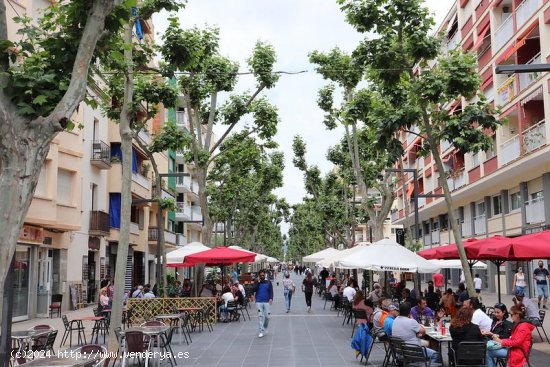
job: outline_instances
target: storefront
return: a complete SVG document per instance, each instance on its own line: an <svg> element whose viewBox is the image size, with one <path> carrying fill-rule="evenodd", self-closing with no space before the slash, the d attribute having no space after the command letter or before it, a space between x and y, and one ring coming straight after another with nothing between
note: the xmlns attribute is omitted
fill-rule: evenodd
<svg viewBox="0 0 550 367"><path fill-rule="evenodd" d="M13 302L12 321L19 321L29 319L30 294L31 254L31 246L17 245L16 249L13 276Z"/></svg>

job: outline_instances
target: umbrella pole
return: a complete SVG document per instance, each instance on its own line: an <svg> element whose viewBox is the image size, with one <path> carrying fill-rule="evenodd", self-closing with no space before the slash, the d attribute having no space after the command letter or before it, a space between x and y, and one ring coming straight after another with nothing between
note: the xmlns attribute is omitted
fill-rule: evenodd
<svg viewBox="0 0 550 367"><path fill-rule="evenodd" d="M500 266L505 262L501 261L493 261L497 268L496 275L497 273L497 278L498 296L498 302L501 303L501 290L500 271Z"/></svg>

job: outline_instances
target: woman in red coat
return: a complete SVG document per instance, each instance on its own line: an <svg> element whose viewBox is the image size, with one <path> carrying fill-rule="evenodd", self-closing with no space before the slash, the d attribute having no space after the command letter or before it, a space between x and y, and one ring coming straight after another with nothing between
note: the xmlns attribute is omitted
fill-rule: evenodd
<svg viewBox="0 0 550 367"><path fill-rule="evenodd" d="M494 341L501 344L503 348L509 348L508 355L508 367L523 367L527 362L527 358L532 342L532 337L531 333L535 329L534 325L524 319L526 311L524 305L520 304L512 306L511 311L512 320L514 324L510 338L502 339L496 334L486 333L486 335L491 336ZM491 367L494 363L490 357L487 365Z"/></svg>

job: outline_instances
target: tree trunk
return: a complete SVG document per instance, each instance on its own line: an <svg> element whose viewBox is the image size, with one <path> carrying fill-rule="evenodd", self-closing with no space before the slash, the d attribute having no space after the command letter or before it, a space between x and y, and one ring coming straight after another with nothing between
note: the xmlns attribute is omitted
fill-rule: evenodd
<svg viewBox="0 0 550 367"><path fill-rule="evenodd" d="M124 101L121 113L119 128L121 138L122 156L122 174L121 213L120 234L117 249L117 254L114 283L114 296L112 302L112 307L109 338L108 344L109 352L116 352L118 349L118 342L115 333L115 328L120 327L122 323L122 316L124 297L125 280L129 243L130 221L132 197L131 192L132 168L132 141L133 135L130 126L130 114L133 98L133 92L134 88L133 84L134 76L132 64L132 48L130 47L124 49L124 57L127 69L126 72L124 86ZM124 40L126 44L131 44L133 22L129 22L124 29Z"/></svg>

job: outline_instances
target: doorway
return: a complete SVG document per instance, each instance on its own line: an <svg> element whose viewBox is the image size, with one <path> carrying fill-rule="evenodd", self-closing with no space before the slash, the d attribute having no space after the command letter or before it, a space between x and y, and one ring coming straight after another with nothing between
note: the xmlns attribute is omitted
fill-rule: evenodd
<svg viewBox="0 0 550 367"><path fill-rule="evenodd" d="M47 248L38 248L38 272L37 295L37 308L36 312L38 317L49 317L49 309L51 297L52 273L52 251Z"/></svg>
<svg viewBox="0 0 550 367"><path fill-rule="evenodd" d="M97 289L96 283L97 279L96 278L96 266L95 257L96 251L88 251L88 280L87 285L88 289L87 290L87 304L96 303L96 287Z"/></svg>

